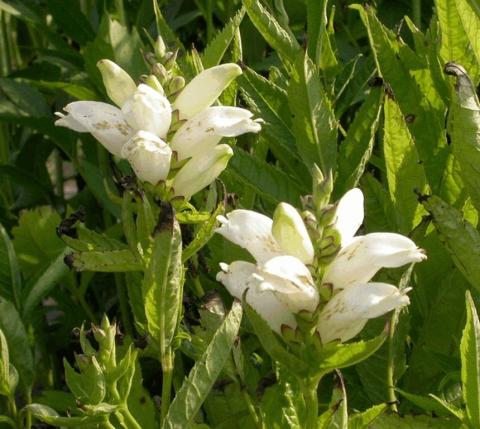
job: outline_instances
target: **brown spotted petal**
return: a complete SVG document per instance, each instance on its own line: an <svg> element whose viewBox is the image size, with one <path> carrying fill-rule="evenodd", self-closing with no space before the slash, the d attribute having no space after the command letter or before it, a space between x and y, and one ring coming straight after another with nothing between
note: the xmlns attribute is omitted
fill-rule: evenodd
<svg viewBox="0 0 480 429"><path fill-rule="evenodd" d="M55 113L60 117L54 125L66 127L79 132L89 132L110 152L115 155L120 157L122 146L133 136L133 130L126 122L120 109L112 105L106 103L93 101L78 101L69 104L63 108L66 114L59 112Z"/></svg>

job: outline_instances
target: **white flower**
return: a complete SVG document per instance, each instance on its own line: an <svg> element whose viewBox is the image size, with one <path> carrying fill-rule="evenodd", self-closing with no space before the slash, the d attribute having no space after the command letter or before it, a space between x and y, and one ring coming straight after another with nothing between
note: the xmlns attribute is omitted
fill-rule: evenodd
<svg viewBox="0 0 480 429"><path fill-rule="evenodd" d="M242 73L241 67L233 63L228 63L206 69L189 82L175 100L173 104L173 110L179 110L180 115L180 119L189 119L211 105L220 95L227 86L238 76Z"/></svg>
<svg viewBox="0 0 480 429"><path fill-rule="evenodd" d="M220 216L221 227L215 230L221 235L249 251L257 261L256 265L241 261L236 261L229 265L221 264L222 271L217 276L217 280L221 281L234 296L241 298L244 292L248 289L246 300L266 321L273 330L280 333L282 324L292 327L296 326L294 314L304 310L312 312L316 309L319 301L319 295L310 272L302 260L292 254L290 245L285 248L277 241L272 232L273 221L266 216L249 210L234 210L225 217ZM292 214L297 211L284 202L279 212L281 217L288 213L287 219L282 219L276 226L278 236L282 237L293 236L300 247L304 246L309 249L312 245L300 216ZM297 252L292 252L311 259L307 249L302 249ZM282 225L289 231L281 232Z"/></svg>
<svg viewBox="0 0 480 429"><path fill-rule="evenodd" d="M334 340L347 341L357 335L363 328L368 320L374 318L378 317L394 309L400 308L409 304L409 297L405 294L408 290L400 291L394 286L383 283L375 283L358 283L336 294L326 305L319 316L318 329L323 343L327 343Z"/></svg>
<svg viewBox="0 0 480 429"><path fill-rule="evenodd" d="M261 126L258 120L251 120L253 114L248 110L236 107L224 106L215 106L206 108L197 114L182 125L172 138L171 145L172 149L177 152L177 157L178 161L207 152L218 144L222 137L235 137L248 132L260 132Z"/></svg>
<svg viewBox="0 0 480 429"><path fill-rule="evenodd" d="M147 131L163 139L165 139L171 124L171 105L166 97L148 85L140 84L135 92L122 106L122 111L127 122L133 129Z"/></svg>
<svg viewBox="0 0 480 429"><path fill-rule="evenodd" d="M342 242L341 250L327 269L322 282L332 284L334 290L343 289L357 283L366 283L382 268L396 268L414 262L419 262L427 257L410 238L394 233L371 233L364 236L353 237L363 221L364 212L363 205L363 195L359 189L355 188L347 192L340 200L337 207L335 227L341 234Z"/></svg>
<svg viewBox="0 0 480 429"><path fill-rule="evenodd" d="M175 196L181 196L188 200L191 196L210 184L221 174L226 167L230 158L233 156L233 151L230 146L223 144L217 146L205 154L200 154L190 159L179 171L175 176L172 186L174 191Z"/></svg>
<svg viewBox="0 0 480 429"><path fill-rule="evenodd" d="M103 82L107 93L110 98L116 105L121 107L134 93L137 87L135 83L128 73L115 63L107 59L103 59L97 62L97 66L102 74Z"/></svg>
<svg viewBox="0 0 480 429"><path fill-rule="evenodd" d="M139 179L155 185L160 181L166 179L170 168L170 163L172 152L171 148L162 140L155 135L146 131L139 131L122 147L121 155L129 161L132 168Z"/></svg>

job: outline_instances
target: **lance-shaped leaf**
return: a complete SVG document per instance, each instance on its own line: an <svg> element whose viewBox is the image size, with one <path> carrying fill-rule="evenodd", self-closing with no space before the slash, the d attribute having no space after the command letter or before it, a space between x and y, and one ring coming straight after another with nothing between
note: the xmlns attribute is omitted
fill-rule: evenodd
<svg viewBox="0 0 480 429"><path fill-rule="evenodd" d="M304 374L307 372L308 368L305 362L288 352L277 338L271 328L263 318L246 302L244 302L245 311L252 326L263 347L273 360L274 360L285 366L288 370L295 374Z"/></svg>
<svg viewBox="0 0 480 429"><path fill-rule="evenodd" d="M105 419L101 416L93 416L71 417L62 417L52 408L46 405L33 403L28 405L22 409L22 413L29 412L37 419L45 423L59 427L84 427L101 423Z"/></svg>
<svg viewBox="0 0 480 429"><path fill-rule="evenodd" d="M362 429L366 428L379 416L385 412L388 408L388 404L378 404L380 405L375 405L368 409L362 412L353 415L349 417L348 426L351 429Z"/></svg>
<svg viewBox="0 0 480 429"><path fill-rule="evenodd" d="M65 262L69 266L77 271L115 272L119 272L138 271L142 270L142 265L135 255L129 250L116 250L112 251L97 251L73 253L65 257Z"/></svg>
<svg viewBox="0 0 480 429"><path fill-rule="evenodd" d="M183 269L181 260L182 254L182 239L179 225L175 218L174 210L170 204L166 203L161 206L160 218L153 234L153 243L142 287L144 296L148 331L158 344L160 348L161 356L165 356L166 350L170 345L176 329L179 315L179 308L181 304L183 277Z"/></svg>
<svg viewBox="0 0 480 429"><path fill-rule="evenodd" d="M330 344L324 347L318 356L318 366L313 370L318 374L322 376L334 370L348 367L356 364L366 359L378 350L384 342L387 337L387 332L384 332L371 340L361 341L345 344Z"/></svg>
<svg viewBox="0 0 480 429"><path fill-rule="evenodd" d="M463 333L460 347L462 366L461 372L463 397L466 405L466 416L470 427L480 427L480 404L479 400L480 394L480 323L478 316L471 294L467 291L466 295L467 315L466 325Z"/></svg>
<svg viewBox="0 0 480 429"><path fill-rule="evenodd" d="M479 169L480 161L480 106L474 85L463 67L454 63L448 63L445 67L445 73L456 77L456 82L452 94L452 101L450 105L448 124L448 128L452 143L453 153L460 166L460 174L475 207L480 210L480 173Z"/></svg>
<svg viewBox="0 0 480 429"><path fill-rule="evenodd" d="M466 50L465 46L469 44L463 39L458 43L457 41L459 50L463 49L462 55L452 57L446 61L454 60L464 64L467 69L474 80L478 82L480 58L480 41L479 37L480 27L480 14L477 2L470 0L450 0L450 2L455 4L463 29L470 44ZM453 27L451 31L456 31L457 25L449 22L449 27ZM475 56L476 61L473 60L472 56Z"/></svg>
<svg viewBox="0 0 480 429"><path fill-rule="evenodd" d="M21 280L18 262L14 247L10 238L4 227L0 223L0 295L14 302L18 308L20 304Z"/></svg>
<svg viewBox="0 0 480 429"><path fill-rule="evenodd" d="M318 429L331 429L335 428L340 429L349 429L347 395L344 382L341 373L337 372L334 386L328 410L320 417Z"/></svg>
<svg viewBox="0 0 480 429"><path fill-rule="evenodd" d="M180 429L187 428L193 420L225 364L230 355L230 351L237 336L242 317L242 308L239 302L235 301L230 311L216 332L201 358L196 362L189 375L178 392L170 407L162 428L163 429Z"/></svg>
<svg viewBox="0 0 480 429"><path fill-rule="evenodd" d="M308 167L312 168L314 163L318 165L324 173L330 170L335 170L337 143L336 121L332 111L330 102L320 80L319 71L308 57L302 51L297 57L288 90L288 98L290 109L293 115L292 124L299 153Z"/></svg>
<svg viewBox="0 0 480 429"><path fill-rule="evenodd" d="M480 234L469 222L463 219L461 213L436 196L423 197L421 202L431 215L436 228L441 238L449 252L456 266L470 283L474 287L480 290L480 266L478 262L480 259Z"/></svg>

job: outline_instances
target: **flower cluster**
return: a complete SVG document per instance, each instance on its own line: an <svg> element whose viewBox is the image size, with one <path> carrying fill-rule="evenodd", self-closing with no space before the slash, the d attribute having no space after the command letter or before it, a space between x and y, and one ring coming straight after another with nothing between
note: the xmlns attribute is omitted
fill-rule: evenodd
<svg viewBox="0 0 480 429"><path fill-rule="evenodd" d="M116 105L93 101L79 101L68 104L64 109L65 113L56 112L59 117L55 124L81 132L91 133L108 151L119 157L127 159L138 178L153 185L164 182L173 190L173 195L187 199L213 181L226 168L228 161L233 154L232 149L227 144L218 144L222 137L234 137L249 132L257 132L261 130L260 120L252 120L253 113L245 109L227 106L212 106L225 88L242 72L239 66L231 63L212 67L200 73L186 85L181 76L171 77L166 84L170 92L169 96L155 74L147 76L144 83L136 84L127 72L111 61L105 59L98 62L108 96ZM156 64L161 74L170 73L160 64Z"/></svg>
<svg viewBox="0 0 480 429"><path fill-rule="evenodd" d="M245 299L267 322L274 331L281 334L284 329L296 328L297 322L295 315L303 311L314 312L319 309L317 329L323 344L336 340L347 341L359 333L369 319L378 317L392 310L410 304L405 290L401 291L393 285L369 281L383 267L399 267L406 264L423 260L426 256L408 237L393 233L373 233L361 236L354 236L364 220L363 193L355 188L346 193L337 204L330 227L336 231L340 239L340 246L330 263L326 265L319 279L311 275L317 262L313 244L302 218L295 208L283 202L276 208L273 219L253 211L245 210L236 210L219 219L221 226L216 231L227 239L249 251L257 263L236 261L228 265L223 263L217 277L234 297L241 299L246 291ZM320 287L327 287L332 293L326 304L319 294Z"/></svg>

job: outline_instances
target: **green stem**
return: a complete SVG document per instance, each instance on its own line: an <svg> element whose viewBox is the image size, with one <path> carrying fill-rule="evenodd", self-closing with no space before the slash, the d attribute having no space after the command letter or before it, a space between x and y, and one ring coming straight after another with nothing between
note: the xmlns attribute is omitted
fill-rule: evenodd
<svg viewBox="0 0 480 429"><path fill-rule="evenodd" d="M109 417L107 416L105 421L103 423L102 421L101 427L108 429L115 429L115 426L112 425L109 420Z"/></svg>
<svg viewBox="0 0 480 429"><path fill-rule="evenodd" d="M119 21L124 25L126 25L126 18L123 0L115 0L115 6L118 16Z"/></svg>
<svg viewBox="0 0 480 429"><path fill-rule="evenodd" d="M120 309L122 322L123 322L123 328L125 329L125 333L133 338L133 326L130 315L127 292L125 281L123 274L119 273L114 274L117 293L119 300Z"/></svg>
<svg viewBox="0 0 480 429"><path fill-rule="evenodd" d="M121 413L122 415L126 424L129 429L142 429L141 427L134 417L131 413L127 405L125 404L123 408L122 406Z"/></svg>
<svg viewBox="0 0 480 429"><path fill-rule="evenodd" d="M247 409L255 424L255 425L258 429L262 429L263 425L257 413L254 405L252 401L250 396L245 387L241 387L242 393L242 394L247 405Z"/></svg>
<svg viewBox="0 0 480 429"><path fill-rule="evenodd" d="M25 429L30 429L32 425L32 416L30 411L28 409L25 414ZM31 390L31 386L26 389L25 395L26 399L26 405L27 405L31 404L32 400Z"/></svg>
<svg viewBox="0 0 480 429"><path fill-rule="evenodd" d="M392 413L398 411L396 403L397 399L395 391L394 372L394 349L393 338L397 321L397 315L395 311L391 318L390 325L390 329L388 341L388 356L387 373L388 399Z"/></svg>
<svg viewBox="0 0 480 429"><path fill-rule="evenodd" d="M412 0L412 11L413 21L416 27L420 30L421 28L421 0Z"/></svg>
<svg viewBox="0 0 480 429"><path fill-rule="evenodd" d="M308 380L303 393L305 403L306 413L306 424L305 429L317 429L318 409L318 398L317 389L318 383L311 380Z"/></svg>
<svg viewBox="0 0 480 429"><path fill-rule="evenodd" d="M161 421L163 425L165 419L170 405L173 373L173 358L171 348L167 348L166 355L162 359L162 370L163 376L162 385L161 408Z"/></svg>
<svg viewBox="0 0 480 429"><path fill-rule="evenodd" d="M214 32L213 17L213 4L212 0L207 0L206 4L206 8L207 34L207 41L209 42L212 40Z"/></svg>

